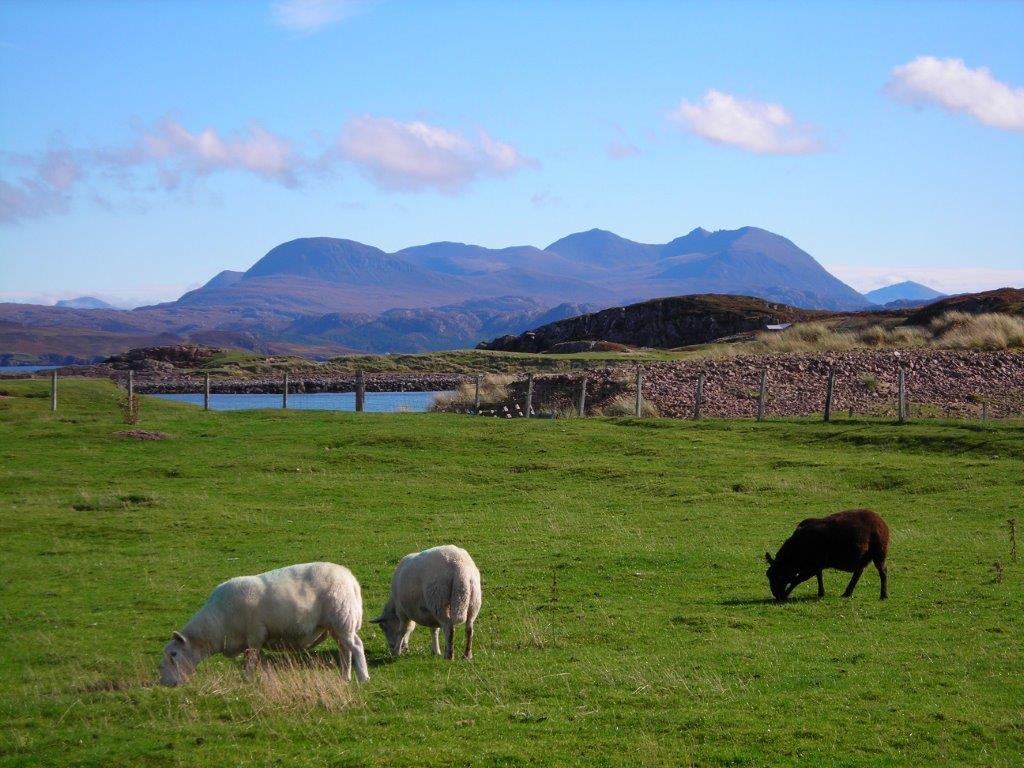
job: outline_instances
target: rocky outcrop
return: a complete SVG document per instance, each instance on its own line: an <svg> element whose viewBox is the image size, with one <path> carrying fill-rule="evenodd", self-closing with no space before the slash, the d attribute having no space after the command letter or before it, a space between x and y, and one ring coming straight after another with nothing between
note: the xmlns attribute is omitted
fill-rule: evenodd
<svg viewBox="0 0 1024 768"><path fill-rule="evenodd" d="M705 294L663 298L578 316L547 324L517 336L504 336L477 346L482 349L535 353L566 349L564 345L576 342L603 342L640 347L671 348L710 342L728 336L762 329L767 325L827 317L830 312L806 310L751 297L720 294Z"/></svg>
<svg viewBox="0 0 1024 768"><path fill-rule="evenodd" d="M105 364L116 370L153 371L168 370L180 368L197 368L225 350L218 348L187 344L133 349L125 353L107 358Z"/></svg>

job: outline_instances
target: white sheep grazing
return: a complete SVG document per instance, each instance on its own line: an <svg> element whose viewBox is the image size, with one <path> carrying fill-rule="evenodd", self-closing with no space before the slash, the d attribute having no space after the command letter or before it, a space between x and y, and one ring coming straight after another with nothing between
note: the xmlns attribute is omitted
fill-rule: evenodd
<svg viewBox="0 0 1024 768"><path fill-rule="evenodd" d="M392 579L389 599L380 616L372 621L381 626L392 654L397 656L407 649L409 636L417 623L432 628L432 647L434 655L440 655L439 632L443 628L445 635L445 659L452 659L454 654L454 625L465 623L466 644L464 658L471 659L474 622L481 608L482 598L480 573L470 555L463 549L450 545L445 545L406 555L397 566Z"/></svg>
<svg viewBox="0 0 1024 768"><path fill-rule="evenodd" d="M161 684L175 686L188 682L198 663L217 652L232 658L246 651L247 672L251 672L262 646L283 650L301 650L313 647L331 634L339 644L339 662L342 675L349 681L353 660L360 683L369 679L362 641L357 634L362 624L362 597L359 583L348 569L332 563L319 562L289 566L257 575L233 578L216 587L202 607L165 647L161 671Z"/></svg>

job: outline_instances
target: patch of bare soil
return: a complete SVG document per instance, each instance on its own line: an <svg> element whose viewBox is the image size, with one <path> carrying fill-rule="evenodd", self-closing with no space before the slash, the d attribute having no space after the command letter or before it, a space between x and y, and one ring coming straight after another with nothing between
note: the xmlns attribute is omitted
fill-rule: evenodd
<svg viewBox="0 0 1024 768"><path fill-rule="evenodd" d="M115 436L121 437L126 439L130 439L148 441L172 439L169 434L158 431L153 431L134 429L115 432Z"/></svg>

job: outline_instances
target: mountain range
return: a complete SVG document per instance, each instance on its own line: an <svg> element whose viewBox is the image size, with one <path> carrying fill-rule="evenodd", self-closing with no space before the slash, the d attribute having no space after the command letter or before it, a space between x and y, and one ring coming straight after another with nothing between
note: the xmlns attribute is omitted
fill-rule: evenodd
<svg viewBox="0 0 1024 768"><path fill-rule="evenodd" d="M461 243L438 242L389 253L353 240L322 237L297 239L275 247L245 272L221 272L205 285L184 295L174 304L195 307L243 307L278 311L379 313L390 309L434 307L507 296L525 296L553 306L564 302L612 305L659 296L717 292L751 295L798 306L849 311L868 307L871 302L826 271L817 261L786 238L753 226L737 230L710 232L700 228L664 244L642 244L596 229L563 237L542 250L529 245L497 249Z"/></svg>
<svg viewBox="0 0 1024 768"><path fill-rule="evenodd" d="M291 353L322 357L353 351L402 352L473 346L484 339L511 334L585 312L664 296L709 293L742 294L804 308L847 310L867 309L872 303L824 269L814 258L784 237L755 227L712 232L699 228L663 244L641 244L600 229L571 234L542 249L527 245L496 249L445 241L388 252L356 241L327 237L301 238L276 246L244 272L226 270L172 302L125 311L9 304L0 306L0 353L56 359L85 359L121 351L126 343L173 340L241 347L269 353Z"/></svg>

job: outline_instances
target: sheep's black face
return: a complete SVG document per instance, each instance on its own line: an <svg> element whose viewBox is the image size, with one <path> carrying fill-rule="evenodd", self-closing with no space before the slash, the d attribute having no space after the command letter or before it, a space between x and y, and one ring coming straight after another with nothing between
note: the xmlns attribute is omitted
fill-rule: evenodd
<svg viewBox="0 0 1024 768"><path fill-rule="evenodd" d="M769 583L770 590L774 598L778 601L784 601L788 597L786 580L775 573L774 574L770 567L766 573Z"/></svg>
<svg viewBox="0 0 1024 768"><path fill-rule="evenodd" d="M787 585L788 587L789 577L780 566L777 560L771 557L770 554L766 553L766 559L769 565L766 574L769 584L770 590L774 598L778 601L783 601L787 599L788 595Z"/></svg>

